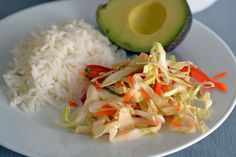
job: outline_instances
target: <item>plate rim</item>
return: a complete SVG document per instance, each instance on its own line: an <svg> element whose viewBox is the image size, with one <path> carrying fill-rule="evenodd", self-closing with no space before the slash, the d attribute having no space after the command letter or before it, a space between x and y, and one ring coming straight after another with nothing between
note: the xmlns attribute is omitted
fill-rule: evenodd
<svg viewBox="0 0 236 157"><path fill-rule="evenodd" d="M211 0L210 2L206 2L205 6L204 4L203 7L197 7L191 6L189 3L189 5L191 9L193 14L197 14L203 11L204 11L212 6L217 2L219 1L217 0ZM191 1L193 0L189 0L187 1Z"/></svg>
<svg viewBox="0 0 236 157"><path fill-rule="evenodd" d="M153 156L164 156L172 154L184 149L192 145L197 143L203 139L208 136L212 133L218 128L222 125L229 116L233 110L236 105L236 96L234 92L234 96L231 103L230 107L223 117L211 128L209 130L207 133L203 134L187 143L186 143L171 150L166 151L161 153L157 155L150 155ZM195 19L193 19L193 23L195 23L206 30L208 32L216 39L221 43L222 43L229 53L234 61L235 65L236 63L236 58L233 52L223 39L207 26L204 24ZM40 4L30 7L24 9L16 12L5 17L0 20L0 25L1 25L9 20L10 20L22 12L33 10L36 8L38 8L43 7L48 5L52 5L56 3L62 3L67 2L62 0L60 1L53 1ZM0 141L0 145L16 153L27 156L41 157L40 154L34 153L30 151L31 152L27 152L26 150L20 148L13 145L4 144L4 142ZM74 0L67 0L70 1L76 1ZM218 0L214 1L216 2Z"/></svg>

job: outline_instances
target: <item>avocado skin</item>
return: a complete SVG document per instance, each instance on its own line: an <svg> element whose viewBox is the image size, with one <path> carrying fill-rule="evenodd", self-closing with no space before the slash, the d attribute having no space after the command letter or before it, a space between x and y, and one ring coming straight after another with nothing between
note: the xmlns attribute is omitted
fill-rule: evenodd
<svg viewBox="0 0 236 157"><path fill-rule="evenodd" d="M185 24L183 26L182 31L178 34L177 35L174 40L170 43L168 45L164 46L164 49L167 53L172 51L178 46L182 43L188 34L192 26L192 13L188 4L186 0L186 2L188 11L188 15ZM122 47L118 45L113 41L111 40L109 36L106 35L110 32L108 32L102 28L98 21L99 21L99 13L101 10L106 8L109 2L105 3L107 4L101 4L97 7L96 14L96 19L98 23L98 25L102 33L109 38L112 43L117 45L117 46L122 48ZM127 52L132 53L140 53L142 52L132 51L125 49ZM144 51L145 53L149 53L149 51ZM111 1L113 0L109 0Z"/></svg>
<svg viewBox="0 0 236 157"><path fill-rule="evenodd" d="M181 44L186 37L190 30L192 26L192 15L191 11L189 7L189 6L188 4L189 12L185 25L184 23L184 28L183 26L182 30L175 39L174 41L173 41L168 45L164 47L164 48L166 52L170 52L174 50L175 48Z"/></svg>

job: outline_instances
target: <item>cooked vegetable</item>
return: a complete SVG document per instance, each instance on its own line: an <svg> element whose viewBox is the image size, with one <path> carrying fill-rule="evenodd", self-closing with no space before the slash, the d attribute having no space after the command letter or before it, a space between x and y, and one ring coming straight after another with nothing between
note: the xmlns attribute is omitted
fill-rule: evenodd
<svg viewBox="0 0 236 157"><path fill-rule="evenodd" d="M68 104L70 107L74 107L78 106L78 103L75 101L72 100L68 102Z"/></svg>
<svg viewBox="0 0 236 157"><path fill-rule="evenodd" d="M91 79L92 79L99 76L103 73L106 73L111 71L112 69L102 66L98 65L87 65L84 71L86 77L90 78Z"/></svg>
<svg viewBox="0 0 236 157"><path fill-rule="evenodd" d="M227 72L222 72L224 73L221 73L213 77L212 76L212 80L216 80L226 77L228 75Z"/></svg>
<svg viewBox="0 0 236 157"><path fill-rule="evenodd" d="M212 104L211 96L208 90L210 88L216 88L222 91L227 92L227 85L218 81L221 78L225 77L227 73L221 73L211 78L209 77L193 63L184 61L178 62L172 54L171 59L166 59L166 53L160 44L156 43L152 49L150 55L142 54L132 59L115 65L113 69L95 65L88 65L85 71L85 75L91 79L91 84L87 91L84 105L79 105L74 101L69 101L63 112L61 121L57 120L57 125L64 127L69 127L74 133L89 133L96 139L108 133L110 142L116 142L135 139L147 134L157 133L164 123L169 126L171 131L183 133L193 133L198 130L204 132L208 129L206 125L203 121L210 117L210 108ZM95 80L101 79L105 75L105 80L100 82ZM195 105L195 102L203 103L203 106Z"/></svg>
<svg viewBox="0 0 236 157"><path fill-rule="evenodd" d="M118 111L115 109L107 109L109 110L98 111L93 114L98 117L107 116L114 116L114 114Z"/></svg>

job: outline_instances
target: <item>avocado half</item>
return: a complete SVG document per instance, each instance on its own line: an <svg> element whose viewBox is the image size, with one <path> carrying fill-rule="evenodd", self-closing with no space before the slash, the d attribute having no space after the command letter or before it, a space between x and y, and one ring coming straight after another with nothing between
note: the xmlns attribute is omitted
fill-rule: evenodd
<svg viewBox="0 0 236 157"><path fill-rule="evenodd" d="M96 16L98 24L102 32L113 42L122 48L134 52L149 52L154 42L161 42L166 51L170 51L177 47L183 40L186 36L190 29L192 21L192 15L190 9L186 0L111 0L106 4L100 5L97 9Z"/></svg>

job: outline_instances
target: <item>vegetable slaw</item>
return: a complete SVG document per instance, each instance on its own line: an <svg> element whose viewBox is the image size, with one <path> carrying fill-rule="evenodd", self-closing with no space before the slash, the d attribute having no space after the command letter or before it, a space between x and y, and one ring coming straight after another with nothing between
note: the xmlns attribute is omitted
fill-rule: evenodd
<svg viewBox="0 0 236 157"><path fill-rule="evenodd" d="M173 54L167 60L165 51L160 43L155 43L151 50L150 55L143 53L131 59L113 64L111 68L104 67L99 65L88 65L82 74L89 79L91 83L86 93L80 101L69 101L62 113L62 119L54 121L58 126L70 128L75 133L83 133L90 134L93 138L98 138L107 134L110 142L117 142L135 139L147 134L153 134L158 132L162 126L168 126L171 131L183 133L194 133L197 131L205 132L209 129L203 121L210 117L210 112L209 110L212 105L211 95L208 89L216 88L223 92L227 92L227 86L217 80L227 76L226 72L222 73L210 78L194 64L188 61L177 61Z"/></svg>

